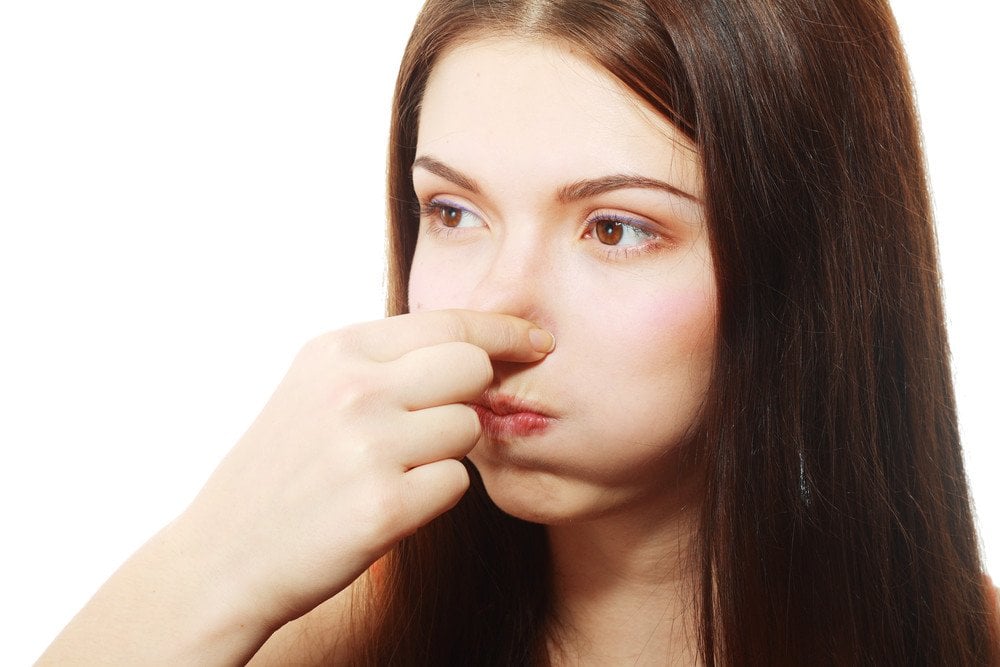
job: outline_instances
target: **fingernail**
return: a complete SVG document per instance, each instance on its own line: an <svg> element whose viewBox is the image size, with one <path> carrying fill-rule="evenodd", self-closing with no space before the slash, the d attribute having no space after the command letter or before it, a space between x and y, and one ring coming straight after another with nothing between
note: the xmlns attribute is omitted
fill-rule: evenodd
<svg viewBox="0 0 1000 667"><path fill-rule="evenodd" d="M547 354L553 351L555 347L555 338L550 332L536 328L529 330L529 339L533 349L539 352Z"/></svg>

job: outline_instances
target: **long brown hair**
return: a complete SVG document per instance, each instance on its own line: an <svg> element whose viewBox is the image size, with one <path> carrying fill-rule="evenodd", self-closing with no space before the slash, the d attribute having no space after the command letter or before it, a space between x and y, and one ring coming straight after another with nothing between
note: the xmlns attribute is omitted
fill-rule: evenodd
<svg viewBox="0 0 1000 667"><path fill-rule="evenodd" d="M982 574L957 430L930 205L909 77L894 18L883 0L429 0L416 24L397 79L389 159L389 313L407 312L407 285L418 225L411 175L422 92L431 69L443 50L487 32L563 40L582 50L688 135L699 148L704 169L706 210L719 294L718 359L696 454L706 490L695 552L701 571L698 605L701 658L708 664L986 665L1000 661ZM503 515L492 505L472 469L473 487L458 507L403 542L383 562L369 606L369 636L359 660L369 664L545 664L545 641L551 620L549 561L544 529Z"/></svg>

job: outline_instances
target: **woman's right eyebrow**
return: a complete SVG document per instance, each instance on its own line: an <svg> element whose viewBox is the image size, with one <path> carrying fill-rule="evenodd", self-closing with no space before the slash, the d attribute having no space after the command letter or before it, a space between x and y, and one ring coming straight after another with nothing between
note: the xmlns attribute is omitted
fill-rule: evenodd
<svg viewBox="0 0 1000 667"><path fill-rule="evenodd" d="M656 179L630 174L615 174L597 178L581 180L560 188L558 195L559 201L566 202L577 201L615 190L632 188L657 190L686 199L696 204L702 203L700 198L672 184ZM414 161L412 169L422 168L476 195L481 194L481 190L475 180L441 161L430 156L425 155L417 157Z"/></svg>
<svg viewBox="0 0 1000 667"><path fill-rule="evenodd" d="M454 184L474 194L481 195L481 191L475 180L456 170L437 159L429 156L419 156L414 161L412 169L422 168L453 183Z"/></svg>

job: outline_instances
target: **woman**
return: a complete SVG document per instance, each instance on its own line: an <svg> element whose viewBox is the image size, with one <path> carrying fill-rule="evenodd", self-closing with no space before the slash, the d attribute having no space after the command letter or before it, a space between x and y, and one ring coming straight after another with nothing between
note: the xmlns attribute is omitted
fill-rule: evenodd
<svg viewBox="0 0 1000 667"><path fill-rule="evenodd" d="M992 664L998 662L995 618L981 572L956 431L930 218L912 102L895 28L887 8L878 3L458 2L428 2L408 47L397 86L390 159L391 313L399 316L319 338L306 347L262 414L186 512L127 563L53 645L47 657L78 656L88 644L125 662L316 662L386 664L693 664Z"/></svg>

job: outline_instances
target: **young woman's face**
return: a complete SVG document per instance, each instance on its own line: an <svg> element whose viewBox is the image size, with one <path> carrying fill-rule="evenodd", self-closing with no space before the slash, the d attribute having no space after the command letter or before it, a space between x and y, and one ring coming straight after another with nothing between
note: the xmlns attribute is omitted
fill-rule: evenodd
<svg viewBox="0 0 1000 667"><path fill-rule="evenodd" d="M489 494L502 510L528 520L549 523L590 518L645 505L676 501L684 483L677 453L698 415L712 370L716 321L716 290L703 211L700 163L692 146L677 130L602 69L555 42L485 39L462 45L446 53L433 70L422 102L413 183L423 210L409 287L410 310L461 308L514 314L554 332L558 346L544 361L531 365L496 362L494 386L477 407L486 432L470 456L482 475Z"/></svg>

